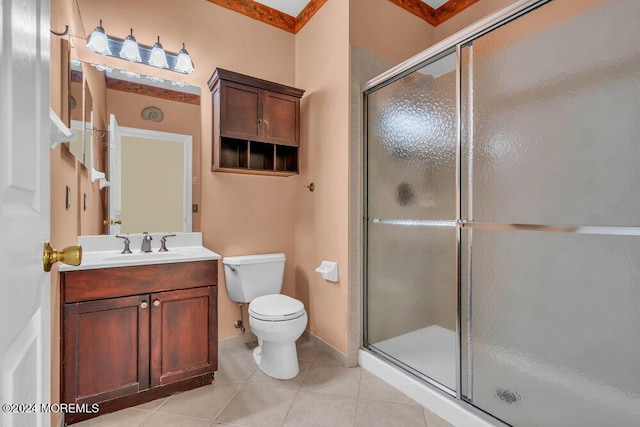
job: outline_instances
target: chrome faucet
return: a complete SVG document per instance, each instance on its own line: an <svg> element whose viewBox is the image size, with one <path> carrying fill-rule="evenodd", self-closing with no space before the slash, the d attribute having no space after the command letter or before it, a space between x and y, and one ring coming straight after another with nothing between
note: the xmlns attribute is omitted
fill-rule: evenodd
<svg viewBox="0 0 640 427"><path fill-rule="evenodd" d="M128 237L126 236L117 235L114 237L124 239L124 248L121 254L130 254L132 253L129 246L130 245L130 241Z"/></svg>
<svg viewBox="0 0 640 427"><path fill-rule="evenodd" d="M168 250L168 248L166 246L166 239L169 237L174 237L177 235L175 234L170 234L168 235L164 235L161 239L161 247L159 250L159 252L167 252Z"/></svg>
<svg viewBox="0 0 640 427"><path fill-rule="evenodd" d="M146 232L142 233L144 234L141 247L141 252L147 253L152 251L151 248L151 243L152 237Z"/></svg>

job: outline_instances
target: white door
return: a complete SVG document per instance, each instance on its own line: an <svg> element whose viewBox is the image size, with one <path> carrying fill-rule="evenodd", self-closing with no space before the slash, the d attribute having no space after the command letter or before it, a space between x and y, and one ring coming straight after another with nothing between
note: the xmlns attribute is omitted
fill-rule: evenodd
<svg viewBox="0 0 640 427"><path fill-rule="evenodd" d="M16 404L49 403L50 396L50 281L42 266L43 243L49 236L49 74L49 2L45 0L0 0L0 120L0 404ZM13 413L2 411L0 415L0 426L46 426L50 425L50 414L34 413Z"/></svg>
<svg viewBox="0 0 640 427"><path fill-rule="evenodd" d="M108 179L110 183L109 192L108 209L109 215L109 219L121 221L121 169L120 165L121 149L121 141L120 130L115 115L111 113L109 123L109 174ZM120 234L120 224L113 224L109 226L109 235Z"/></svg>

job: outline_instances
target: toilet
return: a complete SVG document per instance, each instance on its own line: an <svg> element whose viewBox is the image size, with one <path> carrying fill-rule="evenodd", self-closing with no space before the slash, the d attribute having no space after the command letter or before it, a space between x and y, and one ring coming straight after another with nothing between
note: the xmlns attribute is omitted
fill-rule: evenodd
<svg viewBox="0 0 640 427"><path fill-rule="evenodd" d="M252 354L257 365L265 374L278 379L292 379L299 373L299 367L295 342L304 332L308 318L302 302L285 295L281 295L286 257L283 253L224 257L223 262L227 291L230 299L239 303L249 303L249 321L252 332L257 336L259 344Z"/></svg>

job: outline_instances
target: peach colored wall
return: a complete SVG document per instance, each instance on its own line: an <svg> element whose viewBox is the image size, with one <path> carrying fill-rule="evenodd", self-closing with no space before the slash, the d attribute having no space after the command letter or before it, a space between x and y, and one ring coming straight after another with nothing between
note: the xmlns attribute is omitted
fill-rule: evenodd
<svg viewBox="0 0 640 427"><path fill-rule="evenodd" d="M375 54L394 63L399 63L422 51L433 44L434 36L434 28L427 22L387 0L349 0L349 33L350 43Z"/></svg>
<svg viewBox="0 0 640 427"><path fill-rule="evenodd" d="M192 188L192 203L200 205L201 187L200 183L201 123L202 118L200 106L172 101L110 89L107 92L107 106L108 114L115 114L120 126L189 135L193 137L192 145L193 175L197 179ZM156 106L164 112L164 118L160 123L142 119L141 112L147 106ZM201 212L192 214L192 231L200 231Z"/></svg>
<svg viewBox="0 0 640 427"><path fill-rule="evenodd" d="M301 174L297 177L295 246L296 252L296 297L303 301L309 315L309 331L343 353L347 353L349 335L348 300L349 293L348 220L349 124L349 2L332 0L326 3L296 36L295 55L296 86L307 90L301 102ZM339 281L335 283L324 281L314 270L322 260L338 261L339 267ZM315 192L309 192L303 185L315 182Z"/></svg>
<svg viewBox="0 0 640 427"><path fill-rule="evenodd" d="M433 43L439 42L447 37L489 15L515 2L517 0L483 0L477 2L448 20L435 27Z"/></svg>

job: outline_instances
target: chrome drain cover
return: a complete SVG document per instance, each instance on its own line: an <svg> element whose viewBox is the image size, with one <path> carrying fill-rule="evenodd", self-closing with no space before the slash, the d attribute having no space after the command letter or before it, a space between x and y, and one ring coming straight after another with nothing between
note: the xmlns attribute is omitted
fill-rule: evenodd
<svg viewBox="0 0 640 427"><path fill-rule="evenodd" d="M495 393L497 398L508 404L513 404L521 400L522 398L518 393L509 389L498 388Z"/></svg>

